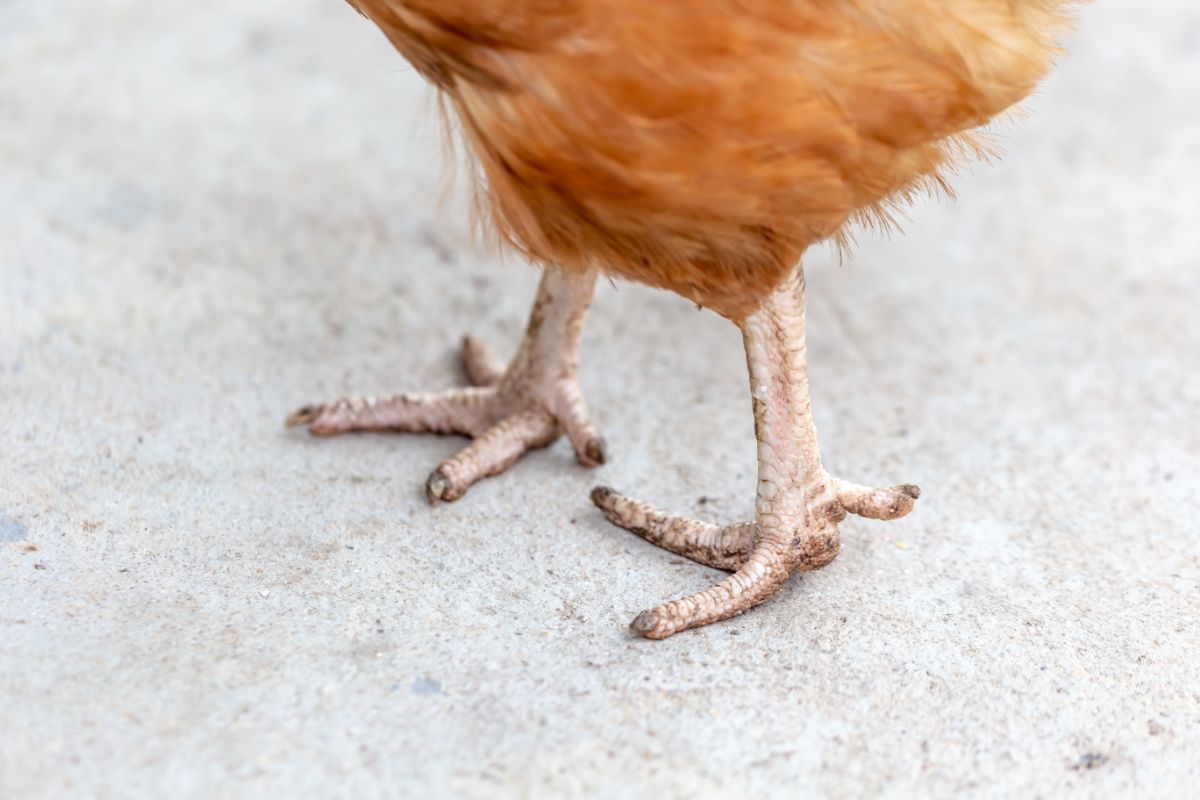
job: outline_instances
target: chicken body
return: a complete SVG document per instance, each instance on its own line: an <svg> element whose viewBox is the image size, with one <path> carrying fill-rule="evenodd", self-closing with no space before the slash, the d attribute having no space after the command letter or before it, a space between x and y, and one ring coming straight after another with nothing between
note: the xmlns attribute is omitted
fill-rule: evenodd
<svg viewBox="0 0 1200 800"><path fill-rule="evenodd" d="M1045 0L696 0L656 3L635 0L352 0L420 71L442 89L486 178L484 204L507 241L540 262L574 270L594 268L680 294L733 320L743 319L791 274L805 248L937 177L940 166L974 143L969 132L1027 95L1049 66L1064 4Z"/></svg>
<svg viewBox="0 0 1200 800"><path fill-rule="evenodd" d="M942 170L956 157L977 147L973 131L1026 96L1048 68L1072 0L694 0L656 3L643 0L350 0L442 94L480 166L480 202L496 229L511 246L547 267L524 343L507 370L469 340L463 355L476 388L440 394L345 400L303 409L289 420L322 435L357 430L419 430L462 433L476 438L466 450L439 466L426 485L431 499L455 500L474 482L566 433L583 465L603 463L606 454L576 382L578 341L597 272L673 291L734 321L744 336L760 451L755 521L725 528L668 515L604 488L592 497L612 521L667 549L734 574L708 591L642 612L630 627L653 639L738 614L774 595L792 570L818 569L838 553L837 523L848 513L889 520L907 514L920 492L911 484L880 489L844 482L823 470L812 417L805 359L803 252L816 241L842 236L853 222L880 216L922 186L943 183Z"/></svg>

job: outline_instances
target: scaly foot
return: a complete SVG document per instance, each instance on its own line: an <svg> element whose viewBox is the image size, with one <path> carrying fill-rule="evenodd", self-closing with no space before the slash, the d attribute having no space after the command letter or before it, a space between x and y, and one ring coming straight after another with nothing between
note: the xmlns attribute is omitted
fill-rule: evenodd
<svg viewBox="0 0 1200 800"><path fill-rule="evenodd" d="M587 467L605 463L605 443L590 419L577 378L577 353L583 322L594 287L594 275L573 276L547 270L542 281L522 346L506 370L481 343L468 337L463 341L462 360L473 387L434 393L403 394L388 398L344 398L331 403L304 407L287 417L287 426L307 426L312 435L329 436L354 431L427 432L466 435L475 440L456 455L441 463L428 478L425 489L431 502L457 500L479 479L501 473L529 450L546 447L565 432L572 444L579 462Z"/></svg>
<svg viewBox="0 0 1200 800"><path fill-rule="evenodd" d="M637 615L630 627L634 633L654 640L740 614L774 596L791 572L819 569L835 559L840 546L837 524L850 513L877 519L895 519L909 513L920 491L908 483L885 490L844 482L830 476L822 466L811 410L806 361L803 272L798 269L793 277L775 290L755 313L741 321L748 366L758 448L758 478L755 522L723 527L663 513L604 487L596 489L591 497L611 521L668 550L733 574L705 591L663 604Z"/></svg>
<svg viewBox="0 0 1200 800"><path fill-rule="evenodd" d="M791 572L813 570L827 565L836 555L840 546L836 526L848 513L879 520L897 519L909 513L920 494L919 488L909 484L883 489L868 487L829 478L822 482L832 490L833 497L821 497L793 521L772 514L753 522L722 527L685 517L671 515L605 487L594 488L590 498L611 522L634 533L649 542L704 565L735 573L729 579L699 594L666 603L637 615L630 627L632 633L652 639L666 638L674 633L740 614L774 595Z"/></svg>

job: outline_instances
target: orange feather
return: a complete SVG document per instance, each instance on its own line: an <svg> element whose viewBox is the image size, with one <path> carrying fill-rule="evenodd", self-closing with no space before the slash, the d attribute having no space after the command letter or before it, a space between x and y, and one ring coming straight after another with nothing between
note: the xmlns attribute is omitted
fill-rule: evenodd
<svg viewBox="0 0 1200 800"><path fill-rule="evenodd" d="M1049 67L1072 0L453 0L351 0L449 100L485 179L485 208L504 239L536 261L569 269L592 268L678 293L735 320L743 319L790 273L807 247L825 238L842 236L850 223L884 210L939 174L956 152L973 146L972 131L1027 96Z"/></svg>

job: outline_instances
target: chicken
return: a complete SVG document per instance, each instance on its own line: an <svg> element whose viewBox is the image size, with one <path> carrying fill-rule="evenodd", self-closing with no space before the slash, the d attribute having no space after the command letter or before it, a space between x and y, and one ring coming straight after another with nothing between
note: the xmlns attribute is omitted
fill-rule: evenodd
<svg viewBox="0 0 1200 800"><path fill-rule="evenodd" d="M501 239L545 269L523 344L506 370L476 341L466 340L462 357L474 387L442 393L342 400L299 410L288 421L321 436L359 430L433 431L474 436L471 444L435 469L426 486L430 500L455 500L479 479L503 471L529 449L546 446L565 432L581 464L602 464L607 456L577 383L578 343L597 274L614 276L673 291L732 321L742 332L747 356L759 461L754 521L724 528L667 514L605 487L591 496L611 521L670 551L733 574L706 591L643 611L630 625L634 633L654 639L737 615L774 596L790 573L830 564L840 549L837 525L848 513L891 520L909 513L920 493L912 484L878 489L841 480L823 469L812 417L805 354L805 280L800 258L814 242L844 238L853 224L887 216L890 208L923 188L938 187L953 159L979 150L975 130L1028 95L1048 68L1070 19L1071 0L679 0L350 0L440 92L480 168L480 204Z"/></svg>

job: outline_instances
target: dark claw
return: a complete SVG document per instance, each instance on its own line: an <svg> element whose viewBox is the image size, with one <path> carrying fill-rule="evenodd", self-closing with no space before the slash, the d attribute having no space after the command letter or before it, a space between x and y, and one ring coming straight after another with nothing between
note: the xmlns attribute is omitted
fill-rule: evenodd
<svg viewBox="0 0 1200 800"><path fill-rule="evenodd" d="M632 634L646 638L657 638L652 636L658 625L658 616L656 612L651 610L640 612L630 624L629 629Z"/></svg>
<svg viewBox="0 0 1200 800"><path fill-rule="evenodd" d="M452 502L460 497L461 493L454 492L451 480L439 467L429 477L426 484L426 496L431 504L435 504L441 501Z"/></svg>
<svg viewBox="0 0 1200 800"><path fill-rule="evenodd" d="M296 427L310 424L319 417L324 410L324 405L308 405L301 408L289 415L285 421L285 427Z"/></svg>
<svg viewBox="0 0 1200 800"><path fill-rule="evenodd" d="M584 459L580 459L585 466L599 466L605 464L608 458L607 451L607 445L605 441L601 436L590 440L586 444L584 450Z"/></svg>

